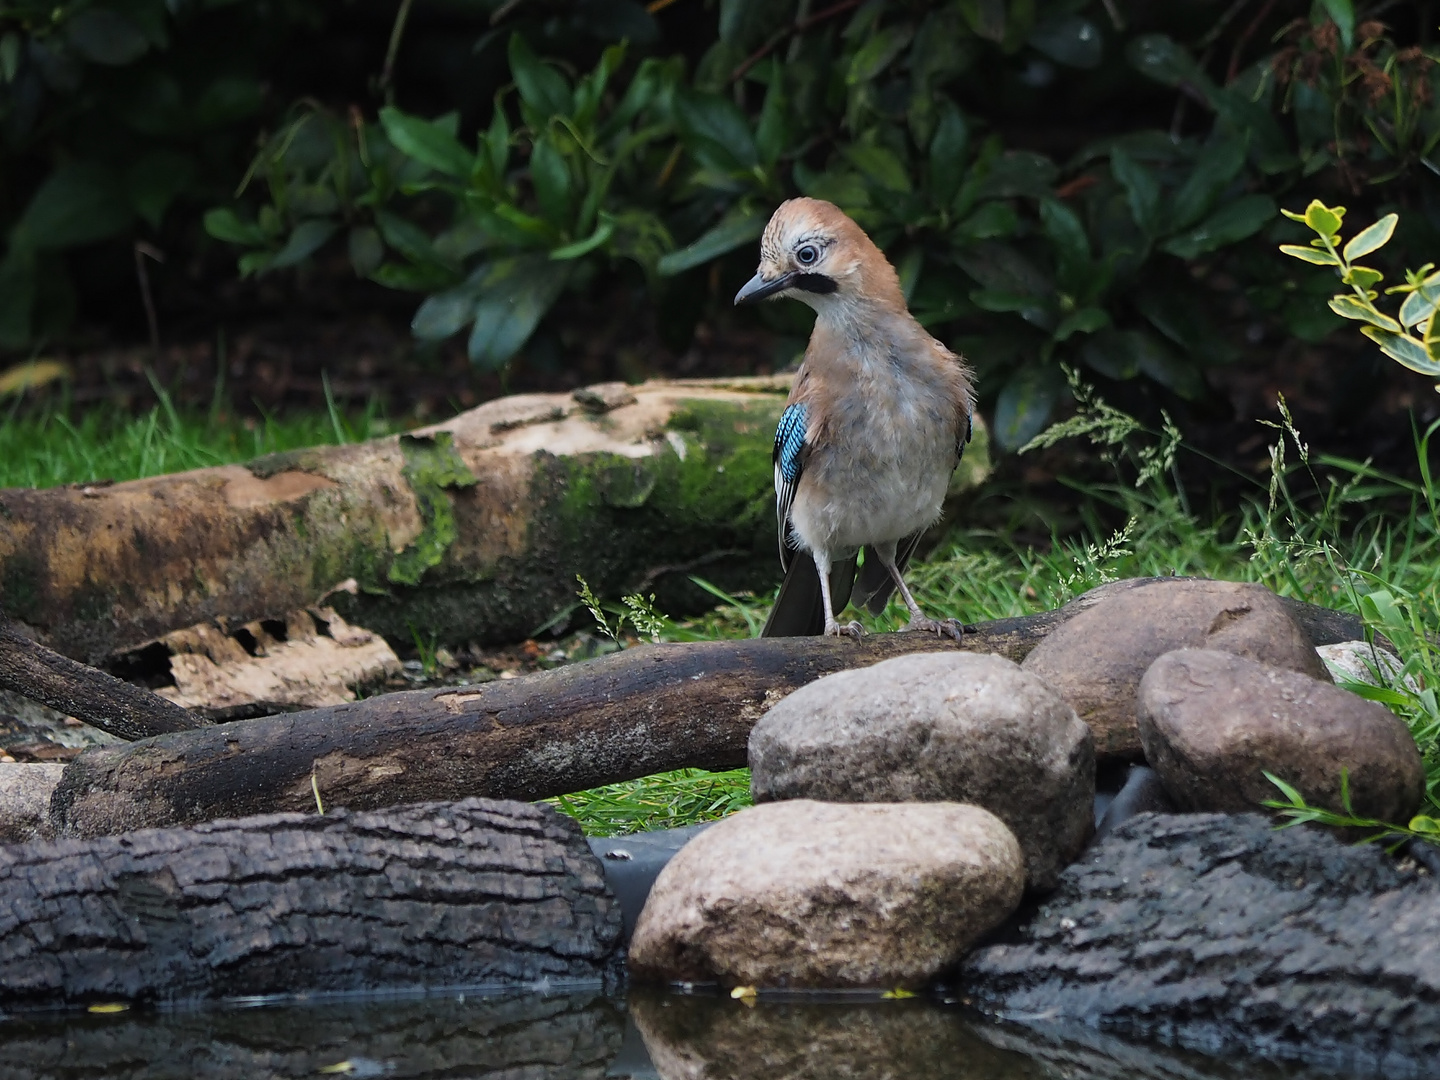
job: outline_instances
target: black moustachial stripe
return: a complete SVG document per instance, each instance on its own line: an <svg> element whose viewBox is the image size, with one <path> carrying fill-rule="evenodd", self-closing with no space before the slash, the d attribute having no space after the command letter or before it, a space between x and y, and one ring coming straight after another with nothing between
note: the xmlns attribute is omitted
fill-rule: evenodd
<svg viewBox="0 0 1440 1080"><path fill-rule="evenodd" d="M815 273L802 273L796 275L791 282L791 287L814 293L823 294L835 293L839 285L834 279L823 274Z"/></svg>

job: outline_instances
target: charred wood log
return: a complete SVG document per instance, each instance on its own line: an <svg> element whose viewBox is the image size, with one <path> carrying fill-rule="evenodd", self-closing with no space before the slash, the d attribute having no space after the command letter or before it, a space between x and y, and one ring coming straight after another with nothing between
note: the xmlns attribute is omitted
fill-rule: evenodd
<svg viewBox="0 0 1440 1080"><path fill-rule="evenodd" d="M105 1001L173 1002L199 998L549 981L601 981L621 936L621 914L577 825L545 806L472 799L452 804L417 804L372 813L276 814L75 842L35 842L0 847L0 1007Z"/></svg>
<svg viewBox="0 0 1440 1080"><path fill-rule="evenodd" d="M719 769L744 766L750 729L767 708L794 690L832 672L869 665L905 653L953 648L1002 654L1018 662L1057 624L1107 594L1098 590L1055 612L972 625L960 644L925 633L878 634L860 641L818 638L762 639L647 646L538 674L479 686L398 693L333 707L258 719L88 751L69 765L51 801L52 824L64 834L87 836L278 810L302 810L313 805L315 784L327 804L362 809L427 799L455 799L475 795L497 798L538 799L684 767ZM1308 627L1319 643L1358 637L1359 621L1316 609Z"/></svg>
<svg viewBox="0 0 1440 1080"><path fill-rule="evenodd" d="M52 651L22 634L15 625L0 612L0 688L14 691L120 738L134 740L163 733L193 730L209 723L144 688L129 683Z"/></svg>

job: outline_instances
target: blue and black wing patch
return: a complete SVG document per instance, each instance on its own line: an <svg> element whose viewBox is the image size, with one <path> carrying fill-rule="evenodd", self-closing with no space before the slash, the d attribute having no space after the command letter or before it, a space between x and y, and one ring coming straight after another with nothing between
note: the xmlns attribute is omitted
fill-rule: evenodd
<svg viewBox="0 0 1440 1080"><path fill-rule="evenodd" d="M973 414L968 412L964 416L960 429L961 435L957 442L957 466L963 455L966 445L971 441L973 433Z"/></svg>
<svg viewBox="0 0 1440 1080"><path fill-rule="evenodd" d="M808 427L808 408L802 403L794 403L787 407L781 417L777 429L772 457L774 466L777 522L782 567L787 569L794 546L790 540L790 511L809 449L805 440Z"/></svg>

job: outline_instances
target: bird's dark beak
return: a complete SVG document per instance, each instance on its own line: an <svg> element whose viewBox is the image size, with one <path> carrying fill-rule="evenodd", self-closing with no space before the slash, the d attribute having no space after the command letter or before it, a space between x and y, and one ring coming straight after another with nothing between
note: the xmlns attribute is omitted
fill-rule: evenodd
<svg viewBox="0 0 1440 1080"><path fill-rule="evenodd" d="M734 304L737 306L743 303L762 300L785 290L791 286L796 275L793 271L778 276L768 281L758 272L739 290L734 299Z"/></svg>

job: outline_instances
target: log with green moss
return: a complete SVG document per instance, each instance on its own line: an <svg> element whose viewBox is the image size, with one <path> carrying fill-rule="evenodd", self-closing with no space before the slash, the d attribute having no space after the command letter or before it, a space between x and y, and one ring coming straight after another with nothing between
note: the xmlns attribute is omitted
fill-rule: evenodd
<svg viewBox="0 0 1440 1080"><path fill-rule="evenodd" d="M55 650L95 664L177 629L212 620L234 625L303 608L353 579L354 592L334 592L331 602L346 619L405 641L412 625L447 642L508 642L563 621L575 607L577 573L604 597L636 589L657 592L660 606L673 614L695 609L707 599L687 578L698 573L727 589L766 588L777 582L770 451L788 377L737 380L608 384L567 394L520 395L499 399L427 429L370 442L272 455L252 462L124 483L0 491L0 605ZM983 447L957 473L957 490L974 482L985 471Z"/></svg>

